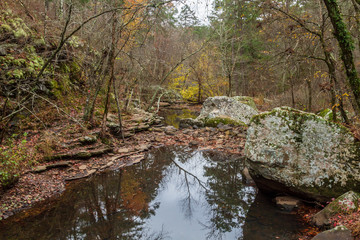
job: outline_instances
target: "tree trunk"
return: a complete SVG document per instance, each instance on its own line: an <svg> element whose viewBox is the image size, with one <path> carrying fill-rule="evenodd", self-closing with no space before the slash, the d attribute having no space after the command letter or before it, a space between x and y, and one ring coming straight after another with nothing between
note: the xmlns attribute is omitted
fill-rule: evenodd
<svg viewBox="0 0 360 240"><path fill-rule="evenodd" d="M232 78L230 77L232 77L230 73L228 75L228 83L229 85L228 90L228 94L227 92L228 97L231 97L232 93Z"/></svg>
<svg viewBox="0 0 360 240"><path fill-rule="evenodd" d="M341 58L344 64L348 82L352 91L357 107L357 109L354 109L357 115L359 115L360 103L360 80L357 71L355 67L353 53L354 48L352 38L342 18L339 7L336 0L323 0L325 4L328 11L329 16L334 29L334 35L337 40L341 50Z"/></svg>
<svg viewBox="0 0 360 240"><path fill-rule="evenodd" d="M110 51L109 54L109 65L106 67L111 71L106 71L107 73L110 72L110 75L107 86L107 91L105 103L105 107L103 117L101 131L100 135L105 137L106 125L107 117L110 105L110 96L112 83L114 80L114 72L115 56L116 38L115 40L116 34L116 11L114 11L112 17L112 27L111 38L112 38Z"/></svg>
<svg viewBox="0 0 360 240"><path fill-rule="evenodd" d="M308 104L307 109L308 107L307 111L310 112L312 111L312 91L311 80L306 80L306 82L308 90Z"/></svg>

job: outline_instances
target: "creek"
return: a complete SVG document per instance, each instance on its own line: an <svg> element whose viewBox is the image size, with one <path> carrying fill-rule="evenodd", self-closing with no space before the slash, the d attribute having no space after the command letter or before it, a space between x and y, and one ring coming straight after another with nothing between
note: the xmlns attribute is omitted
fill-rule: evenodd
<svg viewBox="0 0 360 240"><path fill-rule="evenodd" d="M176 128L179 128L180 119L189 118L196 118L199 114L199 112L193 111L189 109L185 108L181 109L166 109L162 110L157 114L160 116L164 118L163 124L173 126Z"/></svg>
<svg viewBox="0 0 360 240"><path fill-rule="evenodd" d="M269 198L259 193L255 187L246 185L241 174L244 163L241 156L227 154L211 151L200 151L185 147L161 147L148 152L146 159L138 164L114 171L105 172L67 187L66 191L59 197L45 204L40 205L2 222L0 226L0 239L14 240L27 239L47 240L94 239L104 240L121 239L172 239L176 240L227 239L257 240L280 239L288 240L296 239L298 233L306 227L294 214L283 212L276 208Z"/></svg>

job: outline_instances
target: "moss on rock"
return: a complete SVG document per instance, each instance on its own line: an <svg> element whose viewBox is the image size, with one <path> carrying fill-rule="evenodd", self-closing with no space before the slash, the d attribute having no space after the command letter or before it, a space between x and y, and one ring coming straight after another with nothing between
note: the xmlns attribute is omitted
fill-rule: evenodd
<svg viewBox="0 0 360 240"><path fill-rule="evenodd" d="M360 175L359 166L356 160L360 157L360 150L359 146L349 129L339 124L328 121L314 114L304 112L287 107L273 109L272 111L257 115L252 118L248 131L245 153L248 158L247 162L249 170L254 173L265 178L278 182L302 195L306 195L310 198L314 199L323 200L338 196L348 190L355 189L360 186Z"/></svg>
<svg viewBox="0 0 360 240"><path fill-rule="evenodd" d="M359 208L360 204L360 194L352 191L349 191L342 195L337 198L327 205L324 209L317 213L313 216L312 220L314 224L320 227L330 224L330 218L335 215L341 213L350 214L354 212Z"/></svg>
<svg viewBox="0 0 360 240"><path fill-rule="evenodd" d="M236 100L253 108L256 110L258 110L254 100L252 97L246 96L234 96L236 97L232 97Z"/></svg>
<svg viewBox="0 0 360 240"><path fill-rule="evenodd" d="M221 123L225 125L238 126L246 126L246 124L240 121L237 121L233 119L224 117L216 117L214 118L205 119L204 122L204 126L209 127L216 127Z"/></svg>

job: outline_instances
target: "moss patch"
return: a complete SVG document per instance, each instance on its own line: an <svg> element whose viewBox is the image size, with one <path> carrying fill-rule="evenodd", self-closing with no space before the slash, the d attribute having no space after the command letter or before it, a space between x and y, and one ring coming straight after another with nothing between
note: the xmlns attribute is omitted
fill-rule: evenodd
<svg viewBox="0 0 360 240"><path fill-rule="evenodd" d="M216 127L221 123L225 125L240 126L246 126L246 124L240 121L237 121L230 118L225 118L217 117L215 118L205 119L204 121L204 125L207 127Z"/></svg>
<svg viewBox="0 0 360 240"><path fill-rule="evenodd" d="M236 100L253 108L256 110L258 110L256 105L252 97L244 96L234 96L236 97L232 97Z"/></svg>

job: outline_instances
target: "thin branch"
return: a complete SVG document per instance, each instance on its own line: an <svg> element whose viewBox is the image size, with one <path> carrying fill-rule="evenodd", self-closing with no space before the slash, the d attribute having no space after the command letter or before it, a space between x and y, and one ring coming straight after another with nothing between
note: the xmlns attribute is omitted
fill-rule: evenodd
<svg viewBox="0 0 360 240"><path fill-rule="evenodd" d="M186 60L191 57L195 55L201 51L207 44L209 42L211 38L209 38L201 47L187 56L182 58L179 62L172 67L162 79L159 84L160 86L164 83L174 70ZM160 88L158 88L153 95L151 100L146 110L149 111L152 106L154 103L156 99L156 97L160 90Z"/></svg>
<svg viewBox="0 0 360 240"><path fill-rule="evenodd" d="M306 25L303 20L299 18L296 16L292 15L289 13L281 9L276 7L273 5L272 5L269 7L285 15L291 19L296 22L307 31L311 33L320 37L321 37L321 34L317 31L312 30L307 26Z"/></svg>

